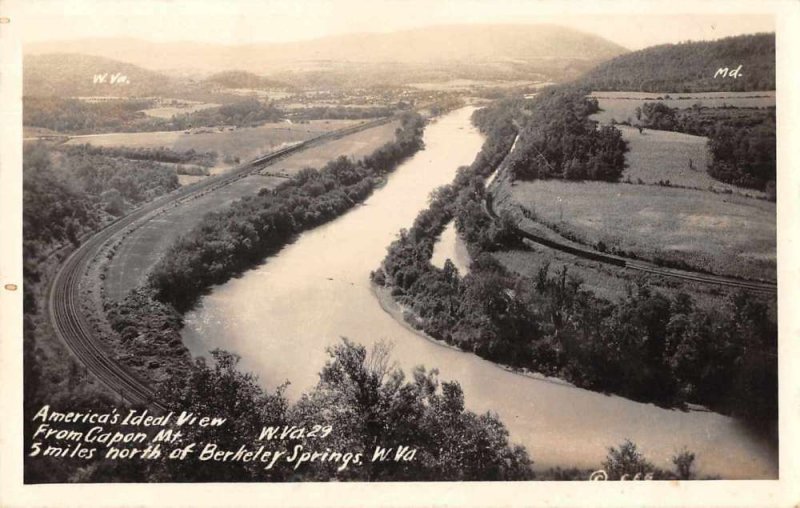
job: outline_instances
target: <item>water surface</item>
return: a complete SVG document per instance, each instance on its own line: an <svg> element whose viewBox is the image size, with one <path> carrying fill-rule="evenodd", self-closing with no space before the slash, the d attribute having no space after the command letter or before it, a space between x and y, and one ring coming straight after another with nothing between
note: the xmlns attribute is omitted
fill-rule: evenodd
<svg viewBox="0 0 800 508"><path fill-rule="evenodd" d="M439 368L441 380L458 380L464 389L467 406L475 412L496 411L509 429L513 441L526 446L538 469L554 466L599 467L609 446L617 445L627 438L633 440L654 464L671 469L670 457L685 445L697 455L697 466L703 473L742 478L776 477L778 462L772 449L731 419L711 412L680 412L575 388L565 384L512 373L478 357L437 344L411 330L384 311L370 286L369 273L378 266L401 228L409 228L419 211L427 206L430 191L453 180L457 167L471 163L484 139L468 122L473 108L464 108L448 114L426 127L425 148L400 166L383 186L362 205L334 221L306 233L262 265L214 289L187 318L183 338L193 353L201 356L217 346L242 355L242 367L258 374L263 385L270 389L290 379L287 395L294 399L317 383L318 373L328 357L324 350L344 336L368 346L381 339L394 342L393 359L408 372L417 364Z"/></svg>

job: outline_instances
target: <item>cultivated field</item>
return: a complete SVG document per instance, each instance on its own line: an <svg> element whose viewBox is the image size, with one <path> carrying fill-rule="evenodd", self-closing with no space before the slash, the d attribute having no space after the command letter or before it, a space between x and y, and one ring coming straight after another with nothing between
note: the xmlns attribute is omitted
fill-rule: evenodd
<svg viewBox="0 0 800 508"><path fill-rule="evenodd" d="M608 251L617 250L656 262L680 263L716 274L770 280L776 280L776 209L774 203L735 195L719 194L696 190L644 185L612 184L600 182L569 182L550 180L516 183L512 189L513 198L532 213L538 221L553 227L563 234L589 245L598 245L601 241Z"/></svg>
<svg viewBox="0 0 800 508"><path fill-rule="evenodd" d="M67 144L82 144L87 143L98 146L156 147L165 147L180 151L194 150L199 152L214 151L218 153L217 167L229 167L232 163L225 163L226 158L230 160L237 157L243 162L254 158L259 155L275 150L282 145L299 142L327 132L356 124L360 121L346 120L320 120L305 124L269 123L255 128L242 128L231 131L188 134L182 131L127 133L115 133L95 135L75 136L69 140Z"/></svg>
<svg viewBox="0 0 800 508"><path fill-rule="evenodd" d="M721 107L725 105L739 107L768 107L776 105L775 91L766 91L762 92L717 92L682 94L664 94L640 92L594 92L590 95L597 98L601 111L590 118L603 123L611 123L612 119L618 122L629 121L634 124L636 120L635 110L646 102L662 102L670 107L682 109L689 108L695 104L700 104L707 107Z"/></svg>
<svg viewBox="0 0 800 508"><path fill-rule="evenodd" d="M393 121L376 127L359 132L336 141L315 146L274 164L269 171L280 171L295 172L307 167L320 168L330 161L342 155L358 159L365 157L384 144L394 139L396 129L400 127L400 121Z"/></svg>
<svg viewBox="0 0 800 508"><path fill-rule="evenodd" d="M766 197L765 192L738 187L715 180L707 174L707 162L711 159L706 146L709 138L674 132L646 129L640 134L637 128L617 125L627 143L630 151L626 154L627 167L621 179L637 183L657 184L661 181L668 181L673 185L740 194L745 196Z"/></svg>
<svg viewBox="0 0 800 508"><path fill-rule="evenodd" d="M124 241L111 261L105 278L104 287L107 296L113 300L123 299L126 293L144 281L147 273L171 244L183 233L194 227L205 213L222 209L241 197L256 194L261 188L273 188L286 180L255 174L247 177L171 209L135 231ZM320 167L330 160L341 155L359 158L374 151L385 143L394 139L395 129L399 127L399 120L341 138L294 154L268 167L266 171L283 171L294 173L305 167Z"/></svg>

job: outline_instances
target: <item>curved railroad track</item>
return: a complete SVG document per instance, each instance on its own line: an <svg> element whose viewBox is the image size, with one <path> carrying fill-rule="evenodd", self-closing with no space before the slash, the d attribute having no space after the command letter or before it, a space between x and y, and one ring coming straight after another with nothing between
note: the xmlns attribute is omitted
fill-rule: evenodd
<svg viewBox="0 0 800 508"><path fill-rule="evenodd" d="M616 256L566 244L530 233L514 224L515 232L524 239L557 250L580 257L616 266L640 271L650 274L690 281L744 289L750 291L767 294L777 294L777 284L773 282L750 280L716 275L686 270L667 268L645 261ZM484 211L494 222L500 219L493 207L493 194L487 184L483 206ZM494 183L506 167L506 162L517 143L518 135L511 148L499 165L489 184ZM544 158L540 152L539 157Z"/></svg>
<svg viewBox="0 0 800 508"><path fill-rule="evenodd" d="M332 140L392 121L394 117L388 117L327 133L285 148L274 151L244 164L225 174L207 178L149 202L113 222L89 238L74 251L61 266L51 283L48 294L48 309L49 317L56 334L79 361L103 383L125 400L134 404L147 405L160 410L165 409L156 398L156 393L148 383L134 375L126 368L111 358L96 336L89 321L89 312L82 307L83 300L80 291L80 283L92 262L108 243L126 229L139 227L166 209L203 194L217 189L261 170L266 166L292 154Z"/></svg>
<svg viewBox="0 0 800 508"><path fill-rule="evenodd" d="M678 269L664 267L645 261L632 259L603 253L566 244L536 235L514 225L515 232L524 239L563 252L587 259L613 265L619 267L641 271L650 274L690 281L744 289L760 293L777 294L777 284L772 282L749 280ZM493 220L498 220L499 218L493 207L493 198L491 192L486 192L484 202L484 212Z"/></svg>

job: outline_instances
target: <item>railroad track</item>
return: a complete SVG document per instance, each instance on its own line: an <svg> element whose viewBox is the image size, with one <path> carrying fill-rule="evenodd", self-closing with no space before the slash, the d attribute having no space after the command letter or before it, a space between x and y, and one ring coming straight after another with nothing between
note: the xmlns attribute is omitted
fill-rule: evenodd
<svg viewBox="0 0 800 508"><path fill-rule="evenodd" d="M679 269L667 268L651 263L598 252L569 245L533 234L515 225L516 232L524 239L557 250L584 258L620 267L641 271L650 274L690 281L742 289L765 294L777 294L777 284L772 282L760 281L721 276ZM498 220L499 218L493 207L493 196L487 190L483 204L484 212L493 220Z"/></svg>
<svg viewBox="0 0 800 508"><path fill-rule="evenodd" d="M395 117L388 117L331 132L264 155L242 165L226 174L208 178L181 188L146 204L121 217L90 237L73 252L62 265L51 283L48 294L48 313L56 334L78 360L103 383L125 400L133 404L145 405L164 411L164 407L157 399L156 393L148 383L140 379L123 366L111 358L96 337L87 315L82 306L80 283L96 256L121 233L130 228L139 227L169 208L232 183L261 170L266 166L299 151L392 121Z"/></svg>

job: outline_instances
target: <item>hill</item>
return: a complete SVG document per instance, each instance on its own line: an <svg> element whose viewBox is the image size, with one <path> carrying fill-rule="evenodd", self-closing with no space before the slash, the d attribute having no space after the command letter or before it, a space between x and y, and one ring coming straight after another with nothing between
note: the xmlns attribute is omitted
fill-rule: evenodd
<svg viewBox="0 0 800 508"><path fill-rule="evenodd" d="M715 41L687 42L655 46L615 57L588 72L580 81L592 90L603 91L623 90L628 91L663 92L740 91L775 90L775 33L764 33L723 38ZM735 69L741 65L740 77L714 77L717 70L721 68Z"/></svg>
<svg viewBox="0 0 800 508"><path fill-rule="evenodd" d="M115 59L83 54L63 53L54 53L39 55L25 55L23 66L23 91L26 96L103 96L136 97L164 95L171 95L175 97L188 97L206 92L209 85L180 78L176 78ZM97 80L96 76L106 75L104 80ZM117 81L111 81L117 75Z"/></svg>
<svg viewBox="0 0 800 508"><path fill-rule="evenodd" d="M367 67L395 64L392 80L402 79L402 73L396 72L398 67L437 69L442 79L460 78L459 66L471 72L475 66L498 66L508 75L508 68L522 68L527 72L536 67L559 70L571 77L590 68L597 63L625 52L624 48L600 37L553 25L498 25L460 25L438 26L387 33L366 33L332 36L311 40L286 43L261 43L233 46L188 42L174 42L160 43L134 39L87 39L29 44L24 51L31 55L58 52L78 53L117 59L152 70L169 70L207 74L229 70L243 70L262 75L291 71L315 72L329 70L331 66L361 69Z"/></svg>

